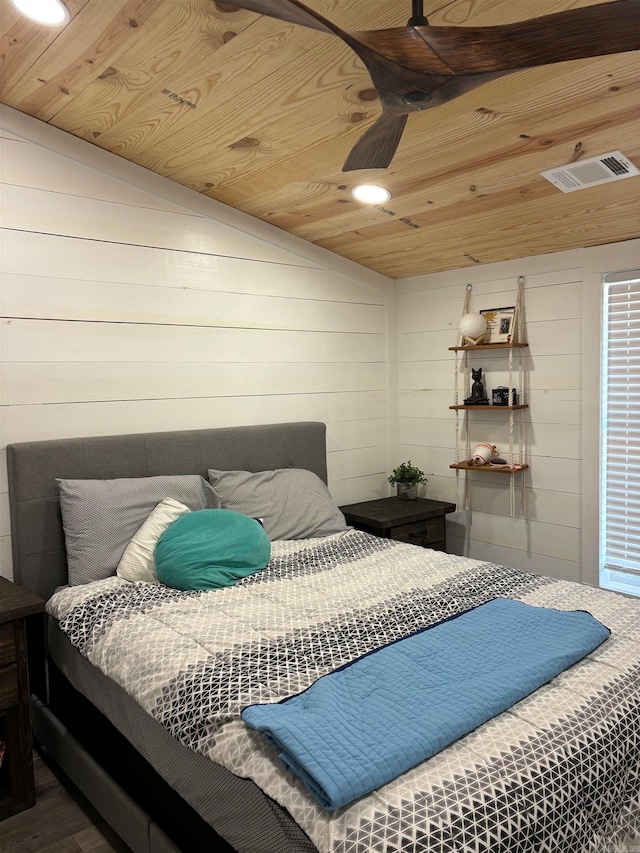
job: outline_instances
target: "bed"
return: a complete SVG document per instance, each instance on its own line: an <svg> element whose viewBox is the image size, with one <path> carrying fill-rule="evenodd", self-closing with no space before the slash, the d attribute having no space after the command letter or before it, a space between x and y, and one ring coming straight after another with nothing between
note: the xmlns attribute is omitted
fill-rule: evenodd
<svg viewBox="0 0 640 853"><path fill-rule="evenodd" d="M322 422L293 423L21 443L7 448L15 581L47 600L46 680L32 676L35 741L61 765L136 853L193 853L213 849L253 853L367 853L371 851L604 853L640 850L640 602L614 593L373 536L348 528L326 489L326 429ZM269 540L268 563L213 589L186 588L117 575L97 545L101 535L109 548L125 525L104 528L114 497L82 491L87 483L158 483L162 477L203 481L198 501L162 533L162 543L187 519L241 515L260 541ZM325 749L298 773L299 750L283 762L283 740L274 740L275 725L260 726L260 714L303 711L324 690L316 707L328 708L322 725L314 716L310 737ZM454 666L468 666L451 708L429 681L423 694L412 689L437 659L449 680ZM489 674L476 689L474 677L508 646L510 656L521 641L521 657L505 679ZM366 773L348 750L355 717L368 741ZM379 705L383 677L394 704L388 721ZM580 636L559 663L550 652L573 642L574 625ZM129 546L143 525L127 517ZM432 736L422 758L413 749L427 731ZM529 666L539 651L556 670ZM503 687L527 675L505 702ZM382 660L387 652L402 652L402 664ZM421 657L409 660L409 640ZM526 622L530 616L559 622ZM463 727L448 726L457 714Z"/></svg>

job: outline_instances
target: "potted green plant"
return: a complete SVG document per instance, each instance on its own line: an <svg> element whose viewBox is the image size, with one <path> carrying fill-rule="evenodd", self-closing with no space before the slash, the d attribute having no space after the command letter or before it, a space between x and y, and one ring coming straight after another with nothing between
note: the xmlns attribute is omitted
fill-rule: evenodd
<svg viewBox="0 0 640 853"><path fill-rule="evenodd" d="M394 469L391 475L387 478L389 483L396 486L398 499L403 500L415 500L417 497L418 485L427 483L427 479L423 471L412 464L410 460L402 463Z"/></svg>

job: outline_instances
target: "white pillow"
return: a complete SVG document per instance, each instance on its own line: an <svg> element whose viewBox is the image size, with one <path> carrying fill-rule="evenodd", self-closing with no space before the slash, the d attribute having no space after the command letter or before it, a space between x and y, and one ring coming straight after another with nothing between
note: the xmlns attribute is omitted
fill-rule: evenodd
<svg viewBox="0 0 640 853"><path fill-rule="evenodd" d="M116 571L117 576L130 581L144 581L152 583L159 583L157 575L154 554L156 545L163 532L180 517L190 512L187 506L171 498L166 498L158 504L134 535L127 546L121 559Z"/></svg>

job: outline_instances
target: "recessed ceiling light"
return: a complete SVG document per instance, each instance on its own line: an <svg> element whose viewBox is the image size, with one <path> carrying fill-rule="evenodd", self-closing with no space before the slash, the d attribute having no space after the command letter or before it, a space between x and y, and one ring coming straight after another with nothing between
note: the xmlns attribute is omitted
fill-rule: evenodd
<svg viewBox="0 0 640 853"><path fill-rule="evenodd" d="M68 23L70 19L70 15L66 6L59 0L12 0L13 4L21 13L35 21L44 24L53 26L62 25Z"/></svg>
<svg viewBox="0 0 640 853"><path fill-rule="evenodd" d="M372 204L378 204L389 201L391 194L386 188L374 185L358 185L352 190L352 194L357 200Z"/></svg>

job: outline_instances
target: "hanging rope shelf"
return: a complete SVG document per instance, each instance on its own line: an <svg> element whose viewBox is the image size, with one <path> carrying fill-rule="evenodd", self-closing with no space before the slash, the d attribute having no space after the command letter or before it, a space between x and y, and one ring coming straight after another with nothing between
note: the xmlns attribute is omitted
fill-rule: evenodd
<svg viewBox="0 0 640 853"><path fill-rule="evenodd" d="M475 322L478 315L470 315L469 308L472 285L467 284L457 343L449 349L455 353L454 374L454 402L449 408L456 411L455 438L455 461L450 467L456 470L456 504L459 509L470 510L470 494L468 478L464 477L464 498L462 507L459 499L460 487L459 471L485 472L510 475L510 515L515 516L515 475L528 469L524 454L525 426L522 412L529 407L525 397L524 368L522 354L528 344L523 339L524 291L525 277L520 275L517 280L517 292L514 316L514 330L511 339L505 342L484 343L485 334L480 332L483 324ZM508 350L508 380L506 405L491 404L484 398L475 403L471 390L469 354L489 350ZM485 461L481 465L472 455L468 411L509 411L509 447L507 458ZM521 477L521 514L525 512L525 494L524 477ZM461 371L464 378L464 395L462 404L459 399L460 389L459 384ZM460 448L464 440L464 459L460 460ZM517 393L513 383L514 374L517 374ZM461 419L460 412L465 413Z"/></svg>

